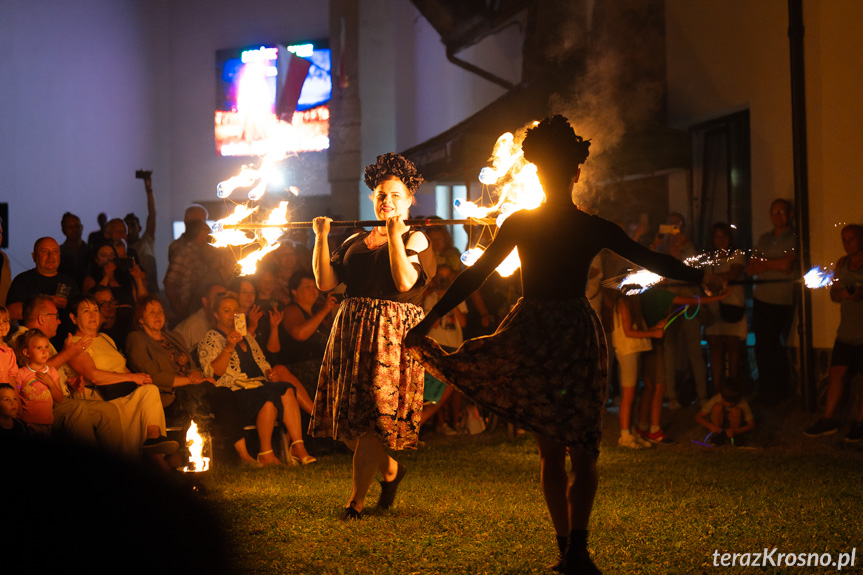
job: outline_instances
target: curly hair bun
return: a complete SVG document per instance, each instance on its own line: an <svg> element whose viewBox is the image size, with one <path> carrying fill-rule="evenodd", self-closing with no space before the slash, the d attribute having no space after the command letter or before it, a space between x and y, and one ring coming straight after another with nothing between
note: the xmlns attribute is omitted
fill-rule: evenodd
<svg viewBox="0 0 863 575"><path fill-rule="evenodd" d="M570 165L573 171L586 160L589 154L590 141L576 135L566 118L560 115L555 115L542 121L536 126L528 130L522 143L522 147L525 159L535 164L540 165L556 164L560 166Z"/></svg>
<svg viewBox="0 0 863 575"><path fill-rule="evenodd" d="M364 181L368 188L373 191L381 182L389 177L395 177L402 181L413 196L423 182L423 177L418 171L414 163L397 153L387 153L377 157L376 163L365 167Z"/></svg>

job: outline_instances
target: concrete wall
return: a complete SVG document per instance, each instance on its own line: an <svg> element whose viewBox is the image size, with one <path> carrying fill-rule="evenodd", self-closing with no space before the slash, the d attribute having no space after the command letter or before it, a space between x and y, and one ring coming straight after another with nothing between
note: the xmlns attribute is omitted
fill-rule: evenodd
<svg viewBox="0 0 863 575"><path fill-rule="evenodd" d="M776 197L794 198L787 1L783 0L667 0L668 114L671 125L682 128L743 109L750 109L751 139L753 232L756 237L769 229L769 203ZM849 1L805 1L804 7L807 108L808 125L811 255L813 264L829 265L843 254L837 226L842 222L863 221L863 202L857 185L863 169L858 159L863 149L859 135L863 117L856 93L863 84L863 64L858 56L863 45L859 32L863 27L863 3ZM838 306L830 302L825 289L813 292L814 346L831 348L838 321Z"/></svg>

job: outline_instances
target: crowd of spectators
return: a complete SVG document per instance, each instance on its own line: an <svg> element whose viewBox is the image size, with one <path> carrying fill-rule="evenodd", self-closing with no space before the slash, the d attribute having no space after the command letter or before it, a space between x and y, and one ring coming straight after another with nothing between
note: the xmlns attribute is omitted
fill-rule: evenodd
<svg viewBox="0 0 863 575"><path fill-rule="evenodd" d="M185 233L170 245L167 269L159 290L154 244L156 219L150 178L144 180L149 209L144 227L135 214L108 219L84 241L81 218L67 211L60 219L61 244L49 234L34 242L33 268L10 278L8 258L0 253L0 436L32 434L62 436L166 467L179 443L167 437L168 426L187 427L192 419L210 421L216 433L249 465L312 464L317 455L338 448L332 441L310 438L306 433L322 359L339 294L316 288L308 243L284 238L279 248L263 259L255 276L239 277L231 251L210 246L206 209L195 204L184 212ZM648 238L644 219L629 227L630 235L657 250L684 260L703 254L708 265L730 283L722 294L705 294L696 286L660 284L638 295L625 295L616 285L632 265L614 254L602 252L592 265L586 293L606 330L613 373L608 402L619 406L621 447L640 449L674 442L661 427L670 410L695 403L697 423L707 428L712 445L736 438L754 428L752 405L773 406L793 394L786 340L793 315L797 267L791 203L778 198L771 206L772 229L761 236L750 254L736 249L732 226L718 221L711 229L708 246L700 251L688 235L683 216L672 212L656 234ZM863 250L863 227L852 225L841 230L846 255L837 265L831 299L841 304L842 318L824 416L805 433L814 437L838 431L836 408L848 378L863 369ZM517 279L496 277L440 321L430 335L453 350L465 339L491 333L520 296ZM427 376L422 431L449 435L476 432L476 409L456 391ZM464 266L445 226L426 228L438 265L424 302L428 310ZM273 447L273 426L281 426L288 442L282 462ZM863 404L846 440L863 440ZM750 370L746 346L749 333L755 333L755 370ZM248 447L244 427L254 425L258 453Z"/></svg>

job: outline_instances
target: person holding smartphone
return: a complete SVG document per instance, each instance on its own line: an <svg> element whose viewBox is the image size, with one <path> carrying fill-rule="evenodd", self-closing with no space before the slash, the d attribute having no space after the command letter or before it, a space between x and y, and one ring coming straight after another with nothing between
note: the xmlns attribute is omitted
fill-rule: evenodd
<svg viewBox="0 0 863 575"><path fill-rule="evenodd" d="M125 345L125 337L133 328L133 316L137 299L149 295L146 284L146 276L135 260L126 253L124 241L113 242L107 240L92 247L90 272L83 282L84 293L90 293L95 286L109 287L114 298L100 305L102 312L108 315L115 311L115 322L112 328L112 333L118 336L120 345ZM112 306L111 311L107 310L104 306Z"/></svg>

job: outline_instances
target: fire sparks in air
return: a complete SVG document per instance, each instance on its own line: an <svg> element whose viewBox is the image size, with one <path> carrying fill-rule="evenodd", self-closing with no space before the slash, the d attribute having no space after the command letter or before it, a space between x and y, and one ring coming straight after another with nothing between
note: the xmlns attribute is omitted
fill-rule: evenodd
<svg viewBox="0 0 863 575"><path fill-rule="evenodd" d="M464 201L455 202L456 211L464 217L486 218L495 215L498 228L511 214L524 209L535 209L545 201L545 195L538 179L536 166L524 159L520 143L511 132L499 136L492 153L492 166L483 168L478 178L482 184L495 187L498 198L491 206L480 206L474 202ZM521 266L516 249L499 265L496 271L503 277L507 277ZM462 261L465 265L472 265L483 251L476 247L463 254Z"/></svg>

